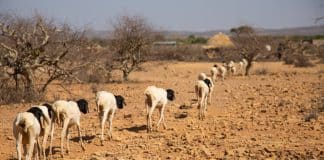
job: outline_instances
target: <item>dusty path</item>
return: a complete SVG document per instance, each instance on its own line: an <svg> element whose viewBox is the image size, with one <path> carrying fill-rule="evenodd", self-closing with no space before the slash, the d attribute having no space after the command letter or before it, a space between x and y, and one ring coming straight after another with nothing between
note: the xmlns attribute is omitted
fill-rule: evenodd
<svg viewBox="0 0 324 160"><path fill-rule="evenodd" d="M72 129L71 138L72 137L70 154L65 156L65 159L193 159L207 159L249 157L253 159L263 159L269 157L273 159L283 157L308 159L324 157L324 112L318 113L318 119L305 122L305 117L313 109L323 105L323 81L323 65L311 68L295 68L277 63L255 63L252 73L256 73L260 69L266 69L266 75L236 76L229 77L223 82L217 81L213 97L212 104L208 106L207 118L203 121L197 120L198 110L194 105L190 108L182 109L178 107L184 104L188 105L195 102L194 85L198 73L203 72L209 73L210 63L157 62L144 64L145 71L136 72L132 74L130 78L134 82L121 84L103 84L97 85L97 90L104 90L123 95L126 99L127 105L123 110L118 110L113 122L113 140L106 140L104 146L100 146L98 135L99 131L97 115L95 111L94 96L91 84L66 86L74 95L70 95L62 89L52 85L47 96L50 101L56 98L66 99L83 98L90 99L91 114L82 115L81 122L82 128L86 141L86 152L82 151L78 143L76 128ZM176 101L171 103L167 107L165 115L168 128L164 131L162 127L156 132L146 133L146 125L143 90L149 85L154 85L165 88L171 88L176 90ZM15 143L12 133L12 122L17 112L26 110L31 104L1 105L0 126L0 159L12 159L16 158ZM59 142L60 128L55 133L55 153L53 157L59 159ZM158 115L155 111L154 117L155 123Z"/></svg>

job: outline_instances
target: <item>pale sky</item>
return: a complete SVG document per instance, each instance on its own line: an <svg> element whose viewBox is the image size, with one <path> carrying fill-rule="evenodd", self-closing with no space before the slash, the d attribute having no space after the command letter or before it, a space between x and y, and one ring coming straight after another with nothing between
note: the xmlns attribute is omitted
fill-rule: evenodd
<svg viewBox="0 0 324 160"><path fill-rule="evenodd" d="M24 16L30 16L37 12L49 18L53 18L59 22L65 22L77 27L86 27L101 30L110 29L111 23L118 16L126 14L131 15L139 15L145 17L150 24L159 29L167 30L190 31L202 31L222 29L228 29L242 25L250 25L254 27L267 28L279 28L309 26L314 25L315 18L324 16L324 0L159 0L67 0L0 0L0 13L13 13ZM324 24L323 20L316 25Z"/></svg>

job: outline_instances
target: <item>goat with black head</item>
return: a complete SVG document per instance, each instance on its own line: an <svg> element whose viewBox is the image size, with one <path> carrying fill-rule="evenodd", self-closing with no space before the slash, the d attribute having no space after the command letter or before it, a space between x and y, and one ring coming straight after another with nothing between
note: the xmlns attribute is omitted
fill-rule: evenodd
<svg viewBox="0 0 324 160"><path fill-rule="evenodd" d="M103 145L104 137L104 131L105 123L108 117L109 127L109 138L112 139L112 121L115 113L117 109L121 109L126 105L124 97L120 95L115 95L109 92L105 91L100 91L96 93L96 102L98 115L100 120L101 134L100 141L101 139L101 145Z"/></svg>
<svg viewBox="0 0 324 160"><path fill-rule="evenodd" d="M167 99L171 101L173 101L175 99L175 95L173 94L175 94L173 90L172 89L168 89L166 90L167 94Z"/></svg>
<svg viewBox="0 0 324 160"><path fill-rule="evenodd" d="M63 156L64 145L63 145L65 137L69 137L69 133L68 132L70 127L76 125L78 130L79 136L79 142L81 146L81 147L84 151L85 149L82 138L81 130L81 126L80 122L81 112L85 114L89 112L88 103L85 99L81 99L77 101L67 101L63 100L55 101L53 104L53 109L55 117L56 118L58 122L63 121L63 127L61 135L61 154L62 158ZM67 140L67 151L68 153L70 149L69 146L69 138ZM52 123L52 127L54 131L54 123Z"/></svg>
<svg viewBox="0 0 324 160"><path fill-rule="evenodd" d="M147 110L147 130L148 132L152 131L152 115L155 108L158 108L160 112L160 117L156 127L158 128L160 123L163 122L164 129L166 126L164 118L164 111L168 101L173 101L175 98L175 92L171 89L167 89L159 88L154 86L150 86L144 91L145 99L145 103Z"/></svg>
<svg viewBox="0 0 324 160"><path fill-rule="evenodd" d="M120 96L122 95L118 95L116 96L115 96L117 107L120 109L122 109L124 105L126 106L125 100L124 97Z"/></svg>
<svg viewBox="0 0 324 160"><path fill-rule="evenodd" d="M85 114L88 113L89 113L88 103L85 99L81 99L77 101L76 101L80 111Z"/></svg>

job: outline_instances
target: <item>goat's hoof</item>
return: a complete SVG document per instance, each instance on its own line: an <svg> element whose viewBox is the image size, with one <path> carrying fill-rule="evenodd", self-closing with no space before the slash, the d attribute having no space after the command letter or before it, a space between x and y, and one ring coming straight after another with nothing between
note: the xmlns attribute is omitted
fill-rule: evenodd
<svg viewBox="0 0 324 160"><path fill-rule="evenodd" d="M108 140L113 140L113 137L111 136L107 137L110 139Z"/></svg>

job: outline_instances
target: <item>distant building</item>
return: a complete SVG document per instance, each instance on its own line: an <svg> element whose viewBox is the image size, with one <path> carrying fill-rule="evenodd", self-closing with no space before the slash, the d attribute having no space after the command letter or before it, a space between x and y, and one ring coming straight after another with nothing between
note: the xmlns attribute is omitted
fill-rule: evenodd
<svg viewBox="0 0 324 160"><path fill-rule="evenodd" d="M157 45L158 47L158 45L169 46L174 46L178 43L175 41L156 41L158 42L153 42L153 45Z"/></svg>

